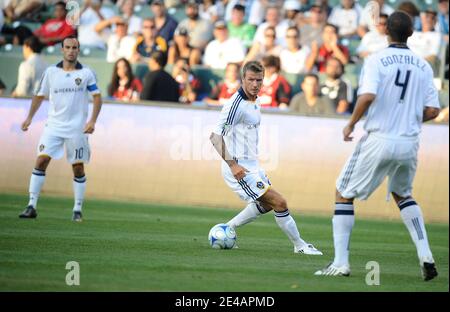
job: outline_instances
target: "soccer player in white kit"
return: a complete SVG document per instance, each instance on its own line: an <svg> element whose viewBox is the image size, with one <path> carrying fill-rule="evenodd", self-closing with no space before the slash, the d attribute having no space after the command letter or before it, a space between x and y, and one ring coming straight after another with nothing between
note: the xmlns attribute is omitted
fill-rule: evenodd
<svg viewBox="0 0 450 312"><path fill-rule="evenodd" d="M419 135L422 123L435 118L439 112L438 94L433 82L433 73L429 64L422 58L411 52L405 43L413 31L412 19L405 13L399 11L392 14L388 19L388 31L389 47L371 56L366 60L361 73L357 104L349 122L343 130L344 141L351 141L354 127L368 109L364 128L367 132L358 143L353 154L346 163L336 183L336 200L334 216L332 221L335 254L334 261L323 269L316 272L316 275L337 275L346 276L350 275L349 255L350 236L354 223L354 209L353 202L355 198L362 200L367 199L386 177L389 177L388 192L392 194L399 208L402 219L407 228L416 247L424 280L431 280L437 273L428 241L421 209L412 196L412 186L417 164L417 154L419 146Z"/></svg>
<svg viewBox="0 0 450 312"><path fill-rule="evenodd" d="M52 158L58 159L63 156L65 145L68 162L72 165L74 176L73 186L75 199L72 220L77 222L82 221L82 207L86 186L86 180L84 168L84 163L88 163L90 158L90 149L87 136L95 131L95 124L101 109L102 102L100 92L97 86L96 77L92 70L80 64L77 60L80 51L79 42L76 37L71 36L62 40L63 61L46 69L35 92L28 115L22 125L22 130L27 131L35 114L46 96L48 96L50 104L46 126L38 145L36 164L31 176L29 188L29 204L19 218L37 218L36 210L38 198L45 179L45 172ZM90 93L93 98L93 114L87 123L89 98Z"/></svg>
<svg viewBox="0 0 450 312"><path fill-rule="evenodd" d="M246 208L226 223L234 229L252 221L261 215L274 209L276 222L293 244L295 253L314 255L323 255L311 244L307 243L301 238L295 222L288 210L286 200L277 192L271 186L270 182L263 169L259 168L258 155L258 147L259 129L261 117L260 106L257 96L261 88L264 76L264 67L258 62L251 61L244 65L242 76L242 86L228 101L222 109L218 123L210 138L212 143L219 154L223 158L222 167L222 174L227 185L242 199L247 202Z"/></svg>

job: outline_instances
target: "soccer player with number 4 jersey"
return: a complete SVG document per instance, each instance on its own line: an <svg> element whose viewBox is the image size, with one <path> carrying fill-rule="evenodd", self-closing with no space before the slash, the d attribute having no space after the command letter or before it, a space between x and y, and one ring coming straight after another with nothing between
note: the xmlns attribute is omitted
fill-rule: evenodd
<svg viewBox="0 0 450 312"><path fill-rule="evenodd" d="M74 176L73 186L75 199L72 220L78 222L82 221L82 207L86 186L86 180L84 168L84 163L88 163L90 158L90 149L88 141L88 134L92 134L95 129L95 124L101 109L102 104L100 91L97 86L96 77L92 70L80 64L77 60L80 50L80 44L76 37L68 36L62 42L63 61L46 69L35 92L28 115L21 127L23 131L27 131L35 114L46 96L50 97L47 123L38 145L36 164L31 176L29 188L30 199L25 211L18 217L23 218L37 218L36 212L39 195L45 180L46 170L52 158L58 159L63 156L65 147L68 162L72 165ZM86 122L88 115L89 93L93 98L93 110L91 118Z"/></svg>
<svg viewBox="0 0 450 312"><path fill-rule="evenodd" d="M366 200L383 181L385 177L389 178L388 189L398 205L402 219L408 230L417 250L419 261L425 281L431 280L438 275L429 245L421 208L412 196L412 186L417 164L417 154L419 146L419 135L422 123L435 118L439 112L438 94L433 82L433 72L427 61L410 51L406 43L413 31L412 19L405 13L398 11L389 16L387 24L389 47L367 58L361 73L357 104L349 122L343 130L344 141L352 141L352 133L356 124L367 111L367 115L364 128L367 132L358 143L353 154L346 163L336 183L336 199L334 215L332 222L335 254L334 261L323 269L316 272L315 275L338 276L350 276L349 254L350 238L354 222L354 198Z"/></svg>

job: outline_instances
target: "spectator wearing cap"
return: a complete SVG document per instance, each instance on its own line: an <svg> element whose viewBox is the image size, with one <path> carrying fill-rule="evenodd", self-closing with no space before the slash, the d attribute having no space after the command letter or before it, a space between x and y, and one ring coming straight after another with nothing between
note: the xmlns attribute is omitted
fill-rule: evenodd
<svg viewBox="0 0 450 312"><path fill-rule="evenodd" d="M255 26L245 22L245 7L240 4L236 4L233 8L230 21L227 24L228 29L230 38L235 38L240 40L246 49L251 47L256 30Z"/></svg>
<svg viewBox="0 0 450 312"><path fill-rule="evenodd" d="M152 18L145 18L143 22L142 29L142 34L137 38L135 46L133 49L133 54L130 61L133 63L142 62L147 62L152 52L156 51L160 51L166 54L168 50L167 44L164 38L157 36L157 32L155 24L155 20Z"/></svg>
<svg viewBox="0 0 450 312"><path fill-rule="evenodd" d="M275 27L277 36L277 44L282 46L286 46L285 35L286 31L290 24L286 20L281 21L281 16L279 7L275 5L270 5L267 9L265 19L266 21L258 26L256 32L254 39L254 43L258 42L263 44L264 40L264 32L266 28L270 26Z"/></svg>
<svg viewBox="0 0 450 312"><path fill-rule="evenodd" d="M188 17L180 22L177 28L186 28L189 34L190 42L189 42L192 47L200 49L202 51L213 37L211 22L201 19L199 15L199 10L197 2L194 0L189 0L186 6L186 16Z"/></svg>
<svg viewBox="0 0 450 312"><path fill-rule="evenodd" d="M172 41L168 51L168 64L172 65L176 63L178 59L186 59L190 67L201 63L201 54L200 50L193 47L189 44L189 36L188 31L184 28L177 28L174 35L174 40Z"/></svg>
<svg viewBox="0 0 450 312"><path fill-rule="evenodd" d="M301 84L301 88L302 92L295 95L290 102L289 106L289 110L295 112L300 113L306 115L335 115L335 110L332 104L328 98L324 96L320 93L319 83L319 79L317 75L309 73L311 74L307 74Z"/></svg>
<svg viewBox="0 0 450 312"><path fill-rule="evenodd" d="M40 27L34 31L34 35L39 39L42 44L47 45L54 45L54 44L62 41L65 37L73 35L76 33L73 27L67 23L66 18L67 13L66 4L62 1L60 1L55 4L53 16L54 14L54 18L48 20Z"/></svg>
<svg viewBox="0 0 450 312"><path fill-rule="evenodd" d="M136 42L136 38L128 34L128 24L124 21L118 21L115 25L115 33L109 37L107 45L108 46L107 53L107 62L112 63L116 62L120 58L125 58L129 61L132 57L133 53Z"/></svg>
<svg viewBox="0 0 450 312"><path fill-rule="evenodd" d="M128 24L127 34L130 35L137 36L141 32L142 24L142 19L134 14L134 10L135 0L124 0L121 5L120 9L122 13L121 15L117 15L110 18L101 20L95 27L96 32L100 32L107 27L112 29L113 32L116 24L123 22Z"/></svg>
<svg viewBox="0 0 450 312"><path fill-rule="evenodd" d="M110 18L115 15L114 11L110 8L102 6L102 0L85 0L84 5L80 17L80 24L78 27L78 36L80 45L86 47L86 46L98 48L105 49L106 43L108 39L111 34L111 29L107 27L99 31L96 30L96 25L102 21Z"/></svg>
<svg viewBox="0 0 450 312"><path fill-rule="evenodd" d="M297 0L288 0L286 2L285 0L283 7L285 16L285 20L289 25L290 26L294 26L292 25L296 24L297 16L300 12L301 8L301 3Z"/></svg>
<svg viewBox="0 0 450 312"><path fill-rule="evenodd" d="M369 7L366 7L362 12L361 17L357 31L360 38L362 38L368 31L375 30L376 26L375 19L374 21L373 14L373 10L367 9ZM390 15L394 12L394 9L390 6L386 4L384 0L375 0L378 4L379 10L379 14L385 14L389 16Z"/></svg>
<svg viewBox="0 0 450 312"><path fill-rule="evenodd" d="M326 67L326 78L324 82L321 87L321 94L325 96L330 100L334 107L336 113L340 114L344 114L349 112L350 105L353 100L353 91L350 83L341 77L344 73L344 67L342 63L336 58L333 57L327 60Z"/></svg>
<svg viewBox="0 0 450 312"><path fill-rule="evenodd" d="M289 104L290 97L291 93L291 87L287 81L280 73L280 58L276 56L268 55L263 58L262 63L265 69L265 73L262 86L258 96L262 108L275 108L286 109Z"/></svg>
<svg viewBox="0 0 450 312"><path fill-rule="evenodd" d="M199 6L199 14L201 19L207 20L212 23L214 23L219 20L222 20L224 17L224 13L225 9L222 2L221 1L211 0L203 0L201 4Z"/></svg>
<svg viewBox="0 0 450 312"><path fill-rule="evenodd" d="M148 65L150 70L144 78L143 89L140 96L141 100L157 101L162 102L178 102L179 96L179 86L172 76L164 70L166 63L166 59L163 53L159 51L156 51L151 54Z"/></svg>
<svg viewBox="0 0 450 312"><path fill-rule="evenodd" d="M362 13L362 8L353 0L341 0L340 5L334 7L328 19L328 22L335 25L339 27L339 36L342 38L351 38L357 36L357 33L360 17Z"/></svg>
<svg viewBox="0 0 450 312"><path fill-rule="evenodd" d="M25 39L22 49L23 53L24 61L20 64L18 72L18 79L16 87L11 96L31 96L36 88L44 72L48 65L41 56L40 54L42 46L38 38L33 36Z"/></svg>
<svg viewBox="0 0 450 312"><path fill-rule="evenodd" d="M240 40L233 38L229 38L226 23L223 21L217 21L214 26L214 34L215 40L211 41L206 47L203 59L203 64L211 68L216 69L225 69L228 63L242 63L245 57L245 49L242 44Z"/></svg>
<svg viewBox="0 0 450 312"><path fill-rule="evenodd" d="M376 30L368 31L363 37L357 49L357 52L360 58L364 58L368 56L373 53L380 51L388 46L387 29L387 24L388 16L385 14L381 14L379 20L378 24L376 26Z"/></svg>
<svg viewBox="0 0 450 312"><path fill-rule="evenodd" d="M344 46L338 43L338 30L336 26L331 24L326 24L323 30L322 35L322 44L318 49L316 44L313 43L312 48L312 53L316 60L316 65L319 72L324 72L327 60L332 57L336 57L342 64L346 65L349 60L349 50Z"/></svg>
<svg viewBox="0 0 450 312"><path fill-rule="evenodd" d="M298 28L294 26L288 28L286 32L286 37L287 47L282 50L280 54L281 64L281 69L286 73L296 74L300 74L308 72L313 68L315 60L314 56L312 55L309 47L300 45L300 34Z"/></svg>
<svg viewBox="0 0 450 312"><path fill-rule="evenodd" d="M438 5L438 12L437 16L438 24L438 28L441 33L443 36L445 42L448 43L449 41L449 4L448 0L439 0Z"/></svg>
<svg viewBox="0 0 450 312"><path fill-rule="evenodd" d="M178 26L178 22L174 18L167 14L166 8L163 0L154 0L151 4L151 10L154 16L157 32L157 36L163 37L166 41L168 43L172 41L175 30Z"/></svg>
<svg viewBox="0 0 450 312"><path fill-rule="evenodd" d="M326 14L323 8L319 5L313 5L310 9L309 13L309 17L306 24L300 18L297 26L300 30L301 40L301 46L308 46L311 48L314 41L320 46L322 43L321 34L322 36L323 29L326 23Z"/></svg>
<svg viewBox="0 0 450 312"><path fill-rule="evenodd" d="M264 43L256 42L254 43L248 53L243 63L250 61L261 61L264 56L269 55L279 56L283 48L276 43L276 32L275 27L270 26L265 29L264 38Z"/></svg>
<svg viewBox="0 0 450 312"><path fill-rule="evenodd" d="M421 17L422 31L414 31L411 37L409 37L407 43L409 47L412 51L425 59L436 69L438 59L440 51L442 36L440 32L435 30L437 19L437 12L430 9L421 13Z"/></svg>

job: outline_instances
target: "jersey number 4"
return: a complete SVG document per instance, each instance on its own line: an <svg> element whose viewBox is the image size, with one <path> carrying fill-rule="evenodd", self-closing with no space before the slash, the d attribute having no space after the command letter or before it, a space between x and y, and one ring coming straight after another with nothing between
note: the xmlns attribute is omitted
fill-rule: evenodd
<svg viewBox="0 0 450 312"><path fill-rule="evenodd" d="M400 102L403 102L405 96L409 81L411 72L411 70L407 70L406 72L406 76L403 82L400 82L401 70L400 72L400 68L397 72L395 81L395 85L401 88L402 88L402 90L400 98Z"/></svg>

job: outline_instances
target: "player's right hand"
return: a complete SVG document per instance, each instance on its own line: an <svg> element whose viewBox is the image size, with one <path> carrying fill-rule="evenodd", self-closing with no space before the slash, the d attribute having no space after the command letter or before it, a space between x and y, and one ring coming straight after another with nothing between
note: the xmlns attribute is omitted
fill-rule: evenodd
<svg viewBox="0 0 450 312"><path fill-rule="evenodd" d="M230 167L232 173L235 178L239 181L245 177L247 171L248 172L249 172L247 169L242 166L236 163L231 166Z"/></svg>
<svg viewBox="0 0 450 312"><path fill-rule="evenodd" d="M22 124L21 127L22 131L27 131L29 126L30 126L31 122L31 120L27 118Z"/></svg>
<svg viewBox="0 0 450 312"><path fill-rule="evenodd" d="M353 140L353 136L350 136L354 129L354 126L348 125L344 127L343 131L344 141L351 141Z"/></svg>

